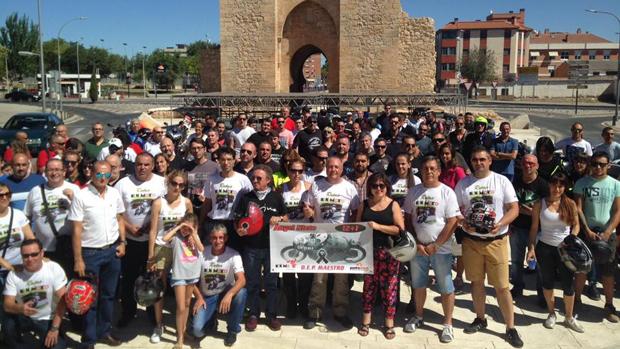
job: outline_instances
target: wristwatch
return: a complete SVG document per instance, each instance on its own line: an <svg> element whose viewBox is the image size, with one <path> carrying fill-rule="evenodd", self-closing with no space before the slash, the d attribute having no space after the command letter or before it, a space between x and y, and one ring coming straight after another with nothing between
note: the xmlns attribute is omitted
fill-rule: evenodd
<svg viewBox="0 0 620 349"><path fill-rule="evenodd" d="M59 331L59 327L58 326L50 325L49 331L51 332L55 332Z"/></svg>

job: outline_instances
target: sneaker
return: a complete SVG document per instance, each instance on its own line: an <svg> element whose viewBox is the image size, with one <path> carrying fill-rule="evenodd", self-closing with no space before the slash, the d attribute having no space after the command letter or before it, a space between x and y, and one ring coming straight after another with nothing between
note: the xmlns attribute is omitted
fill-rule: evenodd
<svg viewBox="0 0 620 349"><path fill-rule="evenodd" d="M340 325L346 329L350 329L353 328L353 323L351 319L347 316L346 315L344 316L334 316L334 318Z"/></svg>
<svg viewBox="0 0 620 349"><path fill-rule="evenodd" d="M163 326L156 326L153 330L152 334L150 337L150 343L155 344L160 343L162 334L163 334L164 329Z"/></svg>
<svg viewBox="0 0 620 349"><path fill-rule="evenodd" d="M516 348L522 348L524 344L517 331L515 328L510 328L512 329L507 329L506 334L506 339L508 343L512 346Z"/></svg>
<svg viewBox="0 0 620 349"><path fill-rule="evenodd" d="M304 329L309 330L314 328L319 320L319 319L308 317L304 322L303 327Z"/></svg>
<svg viewBox="0 0 620 349"><path fill-rule="evenodd" d="M229 347L233 346L237 339L237 335L236 333L228 332L224 340L224 345L228 347Z"/></svg>
<svg viewBox="0 0 620 349"><path fill-rule="evenodd" d="M255 330L257 326L258 322L258 318L256 316L252 315L247 320L245 324L245 330L249 332L251 332Z"/></svg>
<svg viewBox="0 0 620 349"><path fill-rule="evenodd" d="M574 331L579 333L583 333L585 332L583 326L578 323L575 317L570 317L572 318L566 318L565 321L566 326L570 329Z"/></svg>
<svg viewBox="0 0 620 349"><path fill-rule="evenodd" d="M453 330L453 329L451 325L444 325L443 329L440 336L440 342L443 343L449 343L454 339Z"/></svg>
<svg viewBox="0 0 620 349"><path fill-rule="evenodd" d="M268 327L273 331L279 331L281 328L281 323L276 317L269 319L267 323L268 323Z"/></svg>
<svg viewBox="0 0 620 349"><path fill-rule="evenodd" d="M486 317L485 319L481 319L477 317L476 317L474 321L469 325L465 327L464 332L470 334L471 334L475 333L483 329L486 329L488 325Z"/></svg>
<svg viewBox="0 0 620 349"><path fill-rule="evenodd" d="M605 306L606 314L605 318L610 322L615 323L619 322L620 320L620 319L617 314L614 306L610 304L606 304Z"/></svg>
<svg viewBox="0 0 620 349"><path fill-rule="evenodd" d="M406 324L404 327L403 331L407 333L412 333L414 332L424 324L423 319L416 316L413 316Z"/></svg>
<svg viewBox="0 0 620 349"><path fill-rule="evenodd" d="M545 328L552 329L553 329L556 323L557 318L555 313L551 313L553 314L549 314L547 318L544 322L543 324Z"/></svg>
<svg viewBox="0 0 620 349"><path fill-rule="evenodd" d="M600 301L601 297L597 287L596 288L596 283L593 283L588 285L585 291L585 295L589 298L594 301Z"/></svg>

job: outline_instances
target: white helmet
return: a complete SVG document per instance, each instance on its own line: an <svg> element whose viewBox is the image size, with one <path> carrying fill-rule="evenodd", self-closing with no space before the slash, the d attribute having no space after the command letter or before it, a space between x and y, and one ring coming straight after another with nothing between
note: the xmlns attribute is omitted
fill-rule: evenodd
<svg viewBox="0 0 620 349"><path fill-rule="evenodd" d="M389 253L397 260L401 262L408 262L414 258L416 254L417 250L417 246L415 240L411 234L407 231L401 231L399 236L393 238L394 242L393 248L389 249Z"/></svg>

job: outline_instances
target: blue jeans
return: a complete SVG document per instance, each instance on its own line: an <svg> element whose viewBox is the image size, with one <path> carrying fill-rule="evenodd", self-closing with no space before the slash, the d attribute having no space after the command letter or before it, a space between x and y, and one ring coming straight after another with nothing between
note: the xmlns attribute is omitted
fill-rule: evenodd
<svg viewBox="0 0 620 349"><path fill-rule="evenodd" d="M510 278L514 288L522 291L525 287L523 277L524 264L526 248L529 243L529 230L512 226L511 225L510 243L511 253Z"/></svg>
<svg viewBox="0 0 620 349"><path fill-rule="evenodd" d="M23 315L11 314L7 315L3 322L3 330L5 334L5 342L9 348L15 348L24 347L24 343L17 343L18 334L27 333L25 332L33 331L39 340L40 348L47 348L44 344L49 328L51 325L51 320L34 320L31 318ZM61 334L59 334L57 344L50 349L63 349L67 347L65 337Z"/></svg>
<svg viewBox="0 0 620 349"><path fill-rule="evenodd" d="M269 249L258 249L246 247L243 251L242 258L247 282L246 286L248 295L247 300L247 306L249 310L249 315L259 317L260 315L260 305L259 294L261 283L261 273L262 271L263 286L266 292L267 300L265 314L268 319L277 317L277 301L278 293L277 286L278 274L270 273L270 253Z"/></svg>
<svg viewBox="0 0 620 349"><path fill-rule="evenodd" d="M453 256L451 253L445 254L436 254L429 256L416 255L410 262L412 285L413 288L427 288L428 284L428 280L429 270L431 266L433 268L438 287L439 293L443 295L452 293L455 291L452 279L452 268Z"/></svg>
<svg viewBox="0 0 620 349"><path fill-rule="evenodd" d="M85 265L85 269L86 273L96 275L98 284L97 300L90 309L84 316L84 332L82 338L82 343L87 344L95 344L97 340L104 337L110 333L111 323L114 317L113 313L115 300L115 295L120 274L121 268L121 260L116 255L116 243L109 248L101 250L82 248L82 255Z"/></svg>
<svg viewBox="0 0 620 349"><path fill-rule="evenodd" d="M204 329L207 323L211 322L212 319L216 321L216 313L222 299L230 289L230 287L219 294L210 296L204 296L205 308L201 308L195 316L193 317L191 331L194 336L200 338L205 335ZM245 288L241 288L233 298L227 316L227 333L237 333L241 332L241 328L240 323L242 319L247 297L247 292Z"/></svg>

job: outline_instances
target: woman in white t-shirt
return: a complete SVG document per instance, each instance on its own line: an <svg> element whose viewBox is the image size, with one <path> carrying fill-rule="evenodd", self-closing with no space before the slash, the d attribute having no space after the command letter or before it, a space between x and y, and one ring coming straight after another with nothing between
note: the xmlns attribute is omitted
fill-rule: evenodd
<svg viewBox="0 0 620 349"><path fill-rule="evenodd" d="M567 268L561 259L558 248L569 234L577 235L579 231L579 221L576 203L565 194L569 184L569 180L567 176L561 173L556 173L549 179L549 192L548 196L535 203L532 209L532 223L529 234L530 238L527 257L528 261L536 260L539 264L542 275L543 291L549 314L544 323L545 327L551 329L555 324L556 320L554 290L554 282L558 274L564 294L565 322L567 327L582 334L585 330L576 320L573 314L574 298L574 273Z"/></svg>
<svg viewBox="0 0 620 349"><path fill-rule="evenodd" d="M174 170L166 178L167 193L162 198L154 199L151 210L151 217L148 250L148 254L147 269L158 273L165 286L167 283L167 275L171 268L173 255L171 245L162 239L168 231L176 227L178 223L185 214L193 211L192 205L190 200L180 194L187 185L187 175L184 171ZM156 325L150 339L151 343L159 343L163 332L163 299L154 304L154 313Z"/></svg>
<svg viewBox="0 0 620 349"><path fill-rule="evenodd" d="M391 191L391 198L397 201L401 208L404 207L404 201L410 189L421 182L420 178L413 174L412 170L412 165L407 153L400 153L394 158L393 163L395 174L390 177Z"/></svg>
<svg viewBox="0 0 620 349"><path fill-rule="evenodd" d="M303 201L302 197L305 196L310 185L302 180L305 166L305 162L302 158L298 158L287 164L289 166L284 170L288 175L289 181L282 185L281 190L288 216L289 222L301 222L308 221L304 218L303 211ZM298 274L296 280L295 273L283 273L283 287L287 302L287 307L286 314L287 318L295 318L299 309L303 313L307 312L307 308L309 293L312 285L313 275L308 273Z"/></svg>

